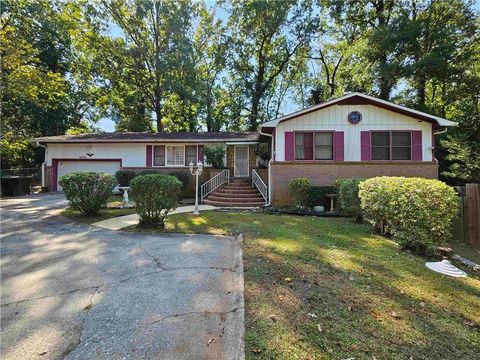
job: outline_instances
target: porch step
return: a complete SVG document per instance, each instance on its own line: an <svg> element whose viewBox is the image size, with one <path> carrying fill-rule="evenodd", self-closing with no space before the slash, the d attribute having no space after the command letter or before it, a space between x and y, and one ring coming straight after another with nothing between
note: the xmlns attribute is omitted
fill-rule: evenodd
<svg viewBox="0 0 480 360"><path fill-rule="evenodd" d="M242 203L244 202L248 203L261 202L263 201L263 197L260 195L252 197L242 198L244 197L224 197L212 195L208 197L208 200L224 202L238 203Z"/></svg>
<svg viewBox="0 0 480 360"><path fill-rule="evenodd" d="M204 204L223 207L263 207L265 203L264 199L256 187L252 186L251 179L240 178L238 179L230 179L230 182L218 188L202 201Z"/></svg>
<svg viewBox="0 0 480 360"><path fill-rule="evenodd" d="M224 207L262 207L266 204L265 203L264 201L260 202L238 202L238 203L227 201L221 201L209 200L209 198L208 198L203 201L204 204L215 206Z"/></svg>

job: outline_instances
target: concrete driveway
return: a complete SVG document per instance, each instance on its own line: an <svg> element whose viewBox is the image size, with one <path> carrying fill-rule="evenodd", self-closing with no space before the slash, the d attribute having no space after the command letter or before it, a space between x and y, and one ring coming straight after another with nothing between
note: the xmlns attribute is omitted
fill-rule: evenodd
<svg viewBox="0 0 480 360"><path fill-rule="evenodd" d="M61 193L1 200L1 351L3 359L118 359L122 358L149 359L242 359L244 326L243 277L241 242L233 237L202 235L154 235L111 231L71 222L57 214L66 204Z"/></svg>

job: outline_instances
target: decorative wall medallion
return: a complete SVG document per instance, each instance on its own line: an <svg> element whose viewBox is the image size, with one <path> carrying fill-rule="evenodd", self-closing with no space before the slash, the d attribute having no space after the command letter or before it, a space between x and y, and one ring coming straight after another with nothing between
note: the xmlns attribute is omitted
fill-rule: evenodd
<svg viewBox="0 0 480 360"><path fill-rule="evenodd" d="M360 112L356 111L353 111L348 114L348 119L349 123L354 124L354 125L359 123L362 119L362 115Z"/></svg>

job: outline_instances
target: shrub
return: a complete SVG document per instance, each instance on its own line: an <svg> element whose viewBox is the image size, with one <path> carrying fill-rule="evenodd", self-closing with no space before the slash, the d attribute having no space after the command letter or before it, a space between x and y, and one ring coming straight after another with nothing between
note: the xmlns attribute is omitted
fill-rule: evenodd
<svg viewBox="0 0 480 360"><path fill-rule="evenodd" d="M185 190L188 186L190 180L190 176L188 173L179 171L175 171L170 173L171 176L175 176L182 184L182 186L181 190Z"/></svg>
<svg viewBox="0 0 480 360"><path fill-rule="evenodd" d="M214 167L216 169L222 169L226 166L224 166L225 151L224 147L219 145L220 146L205 146L204 151L205 156L208 163Z"/></svg>
<svg viewBox="0 0 480 360"><path fill-rule="evenodd" d="M320 205L326 207L329 205L329 201L324 195L329 194L337 193L337 188L334 186L322 186L310 185L308 191L307 199L306 203L308 207L312 207Z"/></svg>
<svg viewBox="0 0 480 360"><path fill-rule="evenodd" d="M160 174L160 172L155 170L148 169L146 170L142 170L137 173L136 176L140 176L154 174Z"/></svg>
<svg viewBox="0 0 480 360"><path fill-rule="evenodd" d="M338 202L340 206L341 212L345 215L351 217L356 221L360 221L362 218L362 211L358 194L359 190L359 184L364 180L360 179L341 179L336 181L336 185L338 189Z"/></svg>
<svg viewBox="0 0 480 360"><path fill-rule="evenodd" d="M307 201L309 192L310 184L309 179L305 178L297 178L289 181L288 184L289 191L293 201L296 206L303 207L307 206Z"/></svg>
<svg viewBox="0 0 480 360"><path fill-rule="evenodd" d="M176 207L182 184L176 177L168 175L156 174L148 174L135 177L131 182L130 186L131 188L130 193L136 204L136 210L140 217L139 225L145 227L163 227L165 218L172 209Z"/></svg>
<svg viewBox="0 0 480 360"><path fill-rule="evenodd" d="M410 249L419 254L428 254L432 252L433 246L442 244L450 239L452 222L457 212L457 197L454 189L442 182L437 180L418 178L390 177L378 177L366 180L359 185L359 196L365 217L373 223L382 234L391 234L394 239L398 241L403 249Z"/></svg>
<svg viewBox="0 0 480 360"><path fill-rule="evenodd" d="M134 171L128 170L118 170L115 174L118 184L122 187L130 186L129 185L132 179L137 175Z"/></svg>
<svg viewBox="0 0 480 360"><path fill-rule="evenodd" d="M111 175L106 173L86 172L72 172L61 177L59 182L63 189L65 196L70 203L70 207L82 213L83 215L88 216L96 215L102 207L106 205L107 200L112 194L112 192L116 184L115 178Z"/></svg>

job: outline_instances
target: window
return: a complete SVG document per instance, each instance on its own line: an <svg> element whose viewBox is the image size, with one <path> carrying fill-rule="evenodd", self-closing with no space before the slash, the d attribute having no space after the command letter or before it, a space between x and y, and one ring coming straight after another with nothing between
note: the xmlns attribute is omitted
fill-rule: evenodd
<svg viewBox="0 0 480 360"><path fill-rule="evenodd" d="M315 134L315 160L333 160L333 133L329 132L320 132Z"/></svg>
<svg viewBox="0 0 480 360"><path fill-rule="evenodd" d="M165 146L154 146L154 158L153 165L156 166L165 166Z"/></svg>
<svg viewBox="0 0 480 360"><path fill-rule="evenodd" d="M185 165L188 167L191 161L194 164L198 163L197 162L197 146L195 145L185 146Z"/></svg>
<svg viewBox="0 0 480 360"><path fill-rule="evenodd" d="M304 147L304 133L295 133L295 159L303 159L305 158Z"/></svg>
<svg viewBox="0 0 480 360"><path fill-rule="evenodd" d="M411 132L400 132L376 131L371 133L371 142L372 160L411 160Z"/></svg>
<svg viewBox="0 0 480 360"><path fill-rule="evenodd" d="M184 146L167 146L167 166L184 166L185 164L185 159Z"/></svg>
<svg viewBox="0 0 480 360"><path fill-rule="evenodd" d="M295 132L295 160L333 160L333 132L320 132L316 133L312 132Z"/></svg>

